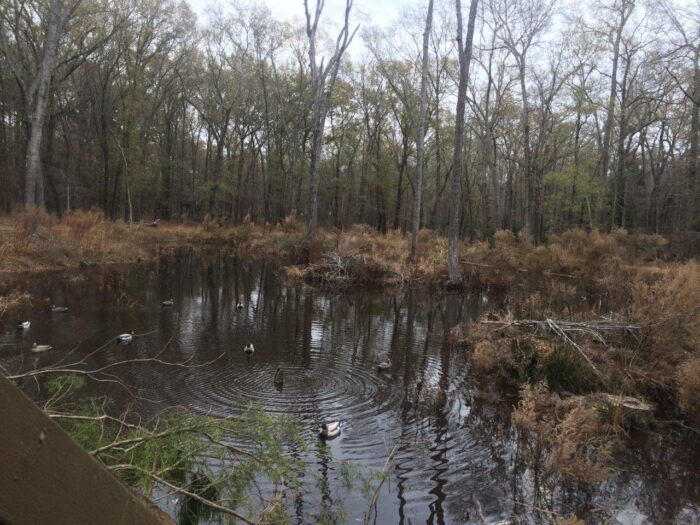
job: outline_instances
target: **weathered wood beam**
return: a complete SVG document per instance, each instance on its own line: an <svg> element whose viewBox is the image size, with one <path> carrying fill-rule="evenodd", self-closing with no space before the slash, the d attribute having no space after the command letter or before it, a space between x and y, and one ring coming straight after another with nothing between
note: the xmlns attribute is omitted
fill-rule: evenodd
<svg viewBox="0 0 700 525"><path fill-rule="evenodd" d="M127 487L96 459L91 456L11 382L0 375L0 523L15 525L96 523L107 525L174 525L174 521L144 497Z"/></svg>

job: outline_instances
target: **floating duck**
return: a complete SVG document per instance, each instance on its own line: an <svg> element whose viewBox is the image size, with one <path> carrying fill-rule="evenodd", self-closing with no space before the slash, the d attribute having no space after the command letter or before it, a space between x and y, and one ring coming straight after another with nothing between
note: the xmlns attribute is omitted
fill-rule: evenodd
<svg viewBox="0 0 700 525"><path fill-rule="evenodd" d="M391 367L391 362L388 360L380 362L377 366L378 371L386 371L390 369Z"/></svg>
<svg viewBox="0 0 700 525"><path fill-rule="evenodd" d="M274 383L278 385L282 384L284 381L284 372L285 371L280 368L278 368L274 376Z"/></svg>
<svg viewBox="0 0 700 525"><path fill-rule="evenodd" d="M241 310L244 308L242 303L239 300L236 305L236 309Z"/></svg>
<svg viewBox="0 0 700 525"><path fill-rule="evenodd" d="M17 324L17 329L21 331L29 329L31 324L30 321L22 321Z"/></svg>
<svg viewBox="0 0 700 525"><path fill-rule="evenodd" d="M244 347L244 352L248 359L251 357L255 350L253 345L254 344L250 343Z"/></svg>
<svg viewBox="0 0 700 525"><path fill-rule="evenodd" d="M134 332L135 331L131 331L128 333L120 334L117 338L117 344L121 344L123 345L130 344L133 338Z"/></svg>
<svg viewBox="0 0 700 525"><path fill-rule="evenodd" d="M336 437L340 434L340 421L334 421L336 422L324 423L319 427L319 436L324 439L332 439Z"/></svg>
<svg viewBox="0 0 700 525"><path fill-rule="evenodd" d="M52 346L43 344L39 346L36 342L32 345L31 350L31 352L35 353L39 353L48 351L52 349Z"/></svg>
<svg viewBox="0 0 700 525"><path fill-rule="evenodd" d="M64 306L59 306L53 305L51 309L51 312L54 313L64 313L68 311L68 307Z"/></svg>
<svg viewBox="0 0 700 525"><path fill-rule="evenodd" d="M162 303L161 303L163 307L169 307L174 305L174 301L172 298L168 300L163 300Z"/></svg>

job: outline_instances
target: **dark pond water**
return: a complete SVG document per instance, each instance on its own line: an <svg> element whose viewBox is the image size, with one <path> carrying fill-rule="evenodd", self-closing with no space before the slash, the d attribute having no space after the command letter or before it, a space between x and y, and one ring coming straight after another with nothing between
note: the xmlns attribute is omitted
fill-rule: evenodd
<svg viewBox="0 0 700 525"><path fill-rule="evenodd" d="M123 389L105 384L91 385L89 393L109 393L119 407L136 404L143 411L179 404L202 414L233 415L253 401L269 412L293 415L302 421L311 445L305 458L313 475L291 509L299 523L313 523L321 500L342 502L348 523L363 522L370 497L344 489L338 465L346 459L372 472L381 470L392 447L398 446L389 479L383 486L373 524L495 523L513 517L524 523L550 522L553 515L537 511L544 503L533 487L532 474L514 461L518 441L510 424L510 400L495 387L472 378L463 350L452 346L446 332L458 320L471 319L495 303L480 294L443 295L411 292L389 293L377 290L338 295L281 285L270 266L242 261L221 251L202 253L187 251L164 258L157 264L83 274L34 276L3 286L22 287L45 301L22 313L32 324L28 333L18 338L11 318L0 329L0 361L9 371L54 362L77 346L76 355L86 354L132 328L139 335L130 346L108 345L95 356L96 364L157 355L169 361L207 362L226 352L225 356L208 366L189 369L137 366L120 369L120 377L156 403L135 402ZM559 491L553 508L562 514L577 511L593 523L697 523L700 516L700 452L695 438L667 433L635 435L633 448L603 490L588 496L584 491ZM342 420L342 435L324 447L314 437L319 421ZM53 344L54 350L38 357L27 351L34 341ZM276 388L272 377L279 366L287 372L282 390ZM50 314L49 304L68 304L68 314ZM243 347L251 341L257 349L249 362L243 354ZM381 374L375 365L389 357L392 368ZM174 499L158 502L174 514ZM161 308L162 299L174 299L174 307ZM316 480L328 481L322 492Z"/></svg>

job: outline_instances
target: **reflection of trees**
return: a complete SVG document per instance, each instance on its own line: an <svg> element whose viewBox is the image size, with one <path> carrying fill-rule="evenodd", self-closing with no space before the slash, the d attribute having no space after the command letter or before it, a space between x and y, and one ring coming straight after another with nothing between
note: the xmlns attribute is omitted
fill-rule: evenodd
<svg viewBox="0 0 700 525"><path fill-rule="evenodd" d="M614 501L623 501L634 499L636 506L642 510L650 523L691 523L700 515L700 471L697 467L700 463L700 453L697 436L693 434L679 435L669 432L663 435L633 436L641 442L627 452L623 458L626 468L621 470L614 481L614 487L607 499Z"/></svg>
<svg viewBox="0 0 700 525"><path fill-rule="evenodd" d="M313 305L314 301L314 297L313 292L305 292L304 297L303 324L302 339L302 367L306 368L310 368L311 364L311 354L312 324L314 309Z"/></svg>
<svg viewBox="0 0 700 525"><path fill-rule="evenodd" d="M242 345L231 347L232 337L243 337L255 330L263 348L275 349L274 358L310 369L317 351L331 354L327 369L314 371L314 377L337 373L336 366L373 368L379 356L388 355L393 363L392 374L374 401L390 392L400 397L400 405L383 415L400 443L393 472L398 522L407 524L419 514L430 523L467 521L466 512L476 519L473 500L478 501L488 521L505 518L515 511L525 522L550 522L552 514L534 512L538 506L565 516L576 510L600 509L601 522L632 501L650 523L689 523L700 513L700 473L697 441L670 436L651 437L618 462L625 467L589 497L583 490L559 485L540 491L548 500L538 499L531 465L513 461L516 443L510 420L511 404L494 385L476 383L469 374L462 351L454 349L446 333L459 320L475 316L481 307L478 298L453 293L436 302L412 290L396 296L362 292L332 297L314 291L281 287L270 268L243 263L235 257L187 251L163 258L155 273L150 265L125 272L111 270L90 276L86 282L72 284L42 279L30 284L39 296L72 297L91 307L89 334L82 346L87 350L97 348L110 335L132 327L159 331L120 351L151 357L174 335L166 357L175 362L196 353L204 361L228 346L236 353L216 367L231 367L240 356ZM174 372L143 368L123 371L125 381L164 396L164 390L186 376ZM325 485L323 501L329 501L336 482L329 457L313 456ZM296 501L299 519L302 523L315 504L301 495ZM116 354L110 349L94 356L92 365L113 363ZM455 407L464 398L473 398L466 418L455 417ZM129 309L117 302L120 296L133 297L138 305ZM174 296L175 308L162 310L159 299ZM123 392L110 391L119 406L129 402ZM307 411L305 417L319 418L323 407ZM49 320L49 330L61 330L60 319ZM234 308L238 298L247 306L241 313ZM416 493L431 498L429 502L415 502ZM192 382L208 380L203 370ZM321 329L322 341L315 341L317 327ZM295 451L295 456L308 458L307 452ZM48 354L43 359L58 359Z"/></svg>

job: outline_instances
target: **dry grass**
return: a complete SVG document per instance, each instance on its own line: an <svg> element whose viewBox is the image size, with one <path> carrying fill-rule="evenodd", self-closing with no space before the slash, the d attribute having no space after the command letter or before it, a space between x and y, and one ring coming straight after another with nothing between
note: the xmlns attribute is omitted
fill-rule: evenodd
<svg viewBox="0 0 700 525"><path fill-rule="evenodd" d="M100 211L76 211L66 214L61 220L37 211L3 218L0 222L0 271L26 271L73 267L86 264L128 263L146 259L154 255L162 247L183 244L202 235L202 228L179 225L169 225L159 228L151 228L141 224L129 226L121 221L111 222L106 220Z"/></svg>
<svg viewBox="0 0 700 525"><path fill-rule="evenodd" d="M639 235L628 235L623 229L610 234L605 234L574 229L551 237L546 245L534 246L529 238L525 236L518 238L509 231L496 232L493 245L483 242L466 247L463 252L464 276L471 285L505 291L519 284L538 291L546 298L556 298L556 308L560 309L583 297L590 302L597 302L603 305L621 305L629 295L631 280L639 267L647 267L651 261L664 254L665 240L659 236Z"/></svg>
<svg viewBox="0 0 700 525"><path fill-rule="evenodd" d="M677 376L679 404L682 409L695 424L700 424L700 357L691 359L679 366Z"/></svg>
<svg viewBox="0 0 700 525"><path fill-rule="evenodd" d="M618 304L619 310L601 321L600 310L586 308L571 313L570 318L586 321L584 326L595 326L596 322L611 322L620 328L604 333L604 340L585 330L571 335L578 345L578 349L554 331L540 329L547 323L519 322L509 312L495 319L491 314L464 327L465 340L474 370L481 374L517 385L539 384L536 390L526 387L520 408L518 424L536 436L540 433L550 435L545 447L549 451L548 462L556 462L556 471L564 477L575 479L588 472L594 478L599 477L592 465L575 461L578 449L565 444L597 435L598 424L591 410L603 416L608 428L617 429L638 423L647 424L653 410L633 408L603 401L626 395L641 400L650 399L665 409L661 412L666 420L685 416L695 424L700 424L700 264L694 260L683 263L663 263L650 270L645 268L625 272L624 277L629 293L627 300ZM584 395L574 397L580 409L554 421L544 418L540 423L548 425L547 431L526 425L526 421L544 408L550 392L571 392ZM563 314L539 293L533 293L513 306L520 319L541 320ZM608 276L607 281L614 284L615 276Z"/></svg>
<svg viewBox="0 0 700 525"><path fill-rule="evenodd" d="M679 364L692 357L700 357L700 265L695 260L680 264L667 265L654 276L643 275L634 282L633 293L632 316L636 321L645 326L646 344L644 348L646 359L654 371L654 375L672 379Z"/></svg>
<svg viewBox="0 0 700 525"><path fill-rule="evenodd" d="M41 269L91 263L132 262L152 256L158 247L200 242L229 244L245 255L268 259L287 267L287 277L322 286L399 285L440 287L446 284L447 239L429 230L421 230L416 258L408 259L410 237L396 230L382 235L366 225L355 225L346 231L321 229L312 244L306 241L306 224L293 214L276 225L256 224L249 220L240 225L227 225L220 219L208 217L200 224L162 223L155 229L142 224L128 226L121 221L109 222L100 211L74 211L59 220L41 213L18 215L0 221L0 258L3 270ZM484 243L462 246L462 272L466 286L506 291L518 284L537 294L555 310L574 303L585 297L598 302L600 307L621 303L629 296L631 276L640 265L649 266L647 259L660 254L665 243L658 236L631 236L622 231L609 235L573 230L551 238L547 245L535 247L525 235L518 237L507 231L496 232L494 246Z"/></svg>
<svg viewBox="0 0 700 525"><path fill-rule="evenodd" d="M616 433L594 408L587 407L580 398L561 400L558 395L551 393L543 383L533 384L528 384L522 389L520 402L513 414L513 421L519 433L519 459L538 471L543 477L545 481L554 484L563 481L584 486L593 486L608 478L613 449L618 445Z"/></svg>

